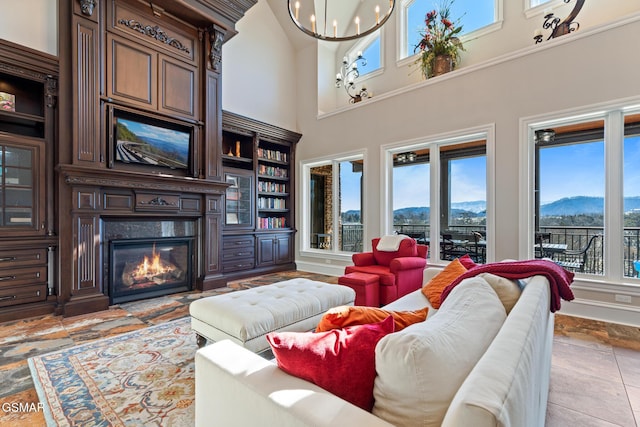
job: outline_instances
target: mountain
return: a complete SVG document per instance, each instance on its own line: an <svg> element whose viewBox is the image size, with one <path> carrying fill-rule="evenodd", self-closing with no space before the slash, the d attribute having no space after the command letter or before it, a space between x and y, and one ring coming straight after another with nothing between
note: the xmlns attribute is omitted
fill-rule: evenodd
<svg viewBox="0 0 640 427"><path fill-rule="evenodd" d="M586 215L602 215L604 207L604 199L601 197L578 196L561 199L541 205L540 216ZM486 214L486 201L470 201L466 202L452 203L452 214L457 217L461 216L474 217L484 217ZM430 212L429 207L408 207L394 210L394 218L402 218L423 219L428 222ZM628 197L624 199L624 209L625 213L634 212L640 212L640 197ZM350 210L343 213L343 218L346 216L355 222L360 220L360 210Z"/></svg>
<svg viewBox="0 0 640 427"><path fill-rule="evenodd" d="M600 197L576 196L576 197L563 198L540 206L540 216L547 216L578 215L581 214L602 214L604 207L604 199Z"/></svg>
<svg viewBox="0 0 640 427"><path fill-rule="evenodd" d="M603 214L604 210L604 198L600 197L577 196L575 197L563 198L550 203L541 205L540 214L542 216L580 215L581 214ZM640 210L640 197L628 197L624 199L624 213Z"/></svg>
<svg viewBox="0 0 640 427"><path fill-rule="evenodd" d="M467 211L477 213L482 213L486 212L486 201L476 201L458 202L450 204L454 210Z"/></svg>

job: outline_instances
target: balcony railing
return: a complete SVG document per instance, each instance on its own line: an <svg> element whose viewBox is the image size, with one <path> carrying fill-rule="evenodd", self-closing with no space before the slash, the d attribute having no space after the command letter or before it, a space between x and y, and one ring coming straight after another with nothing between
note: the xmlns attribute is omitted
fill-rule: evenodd
<svg viewBox="0 0 640 427"><path fill-rule="evenodd" d="M550 243L567 244L567 250L579 250L585 247L592 236L597 235L604 236L604 229L600 227L572 227L550 226L541 227L540 231L551 235ZM640 260L640 227L629 227L624 229L624 246L623 271L625 277L638 277L638 273L634 268L634 261ZM586 254L586 261L581 270L584 274L604 275L604 238L597 238L589 248ZM342 239L341 246L342 250L350 252L358 252L363 249L362 224L348 224L342 226ZM411 235L423 233L428 238L431 227L427 224L394 224L394 233ZM484 233L484 229L476 225L471 226L457 225L449 228L446 232L460 233L460 235L470 235L474 230ZM554 260L564 261L563 254L554 254Z"/></svg>

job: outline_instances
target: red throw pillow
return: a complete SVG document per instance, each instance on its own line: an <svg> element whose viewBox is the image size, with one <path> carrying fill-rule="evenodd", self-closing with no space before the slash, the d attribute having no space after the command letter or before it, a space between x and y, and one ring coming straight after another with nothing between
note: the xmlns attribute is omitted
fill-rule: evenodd
<svg viewBox="0 0 640 427"><path fill-rule="evenodd" d="M394 332L394 322L391 315L381 322L354 326L317 333L311 332L270 332L266 337L271 347L279 368L288 373L314 383L333 394L367 411L371 411L374 403L373 388L376 374L375 367L375 347L378 341L387 334Z"/></svg>
<svg viewBox="0 0 640 427"><path fill-rule="evenodd" d="M394 331L397 332L412 324L426 320L428 312L428 307L419 310L411 311L393 311L375 307L361 306L339 306L329 310L324 314L316 328L316 332L321 332L351 326L379 322L392 315L395 324Z"/></svg>
<svg viewBox="0 0 640 427"><path fill-rule="evenodd" d="M469 255L470 254L466 254L459 258L458 258L461 264L468 270L477 266L477 265Z"/></svg>

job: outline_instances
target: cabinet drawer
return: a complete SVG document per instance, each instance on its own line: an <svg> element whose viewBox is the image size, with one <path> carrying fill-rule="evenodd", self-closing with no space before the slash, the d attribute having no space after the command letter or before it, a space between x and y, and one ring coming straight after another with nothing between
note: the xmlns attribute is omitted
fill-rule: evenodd
<svg viewBox="0 0 640 427"><path fill-rule="evenodd" d="M233 247L229 249L224 249L222 253L223 261L244 258L249 258L254 259L254 247L252 246L250 247Z"/></svg>
<svg viewBox="0 0 640 427"><path fill-rule="evenodd" d="M8 306L26 303L44 301L47 296L47 291L46 284L40 284L38 285L22 286L18 287L0 288L0 307Z"/></svg>
<svg viewBox="0 0 640 427"><path fill-rule="evenodd" d="M43 248L38 249L18 250L0 250L0 268L28 266L33 265L45 265L47 261L47 249Z"/></svg>
<svg viewBox="0 0 640 427"><path fill-rule="evenodd" d="M230 250L236 248L254 248L254 237L251 235L246 235L243 236L224 237L223 242L223 251Z"/></svg>
<svg viewBox="0 0 640 427"><path fill-rule="evenodd" d="M254 260L251 258L247 259L243 259L231 260L223 263L223 272L229 272L241 270L249 270L254 268Z"/></svg>
<svg viewBox="0 0 640 427"><path fill-rule="evenodd" d="M40 267L31 267L11 269L4 269L0 270L0 289L21 285L32 285L38 283L42 283L46 282L47 274L46 276L47 266L42 266Z"/></svg>

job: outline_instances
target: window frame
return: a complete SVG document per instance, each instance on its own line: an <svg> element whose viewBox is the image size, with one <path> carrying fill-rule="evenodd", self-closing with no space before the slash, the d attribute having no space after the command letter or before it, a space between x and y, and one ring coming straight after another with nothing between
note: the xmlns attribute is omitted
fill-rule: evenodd
<svg viewBox="0 0 640 427"><path fill-rule="evenodd" d="M396 61L398 67L413 63L417 58L418 52L408 56L404 56L408 48L408 8L417 0L400 0L396 17L397 31ZM504 18L503 11L503 4L504 0L494 0L494 20L493 22L468 33L464 33L460 38L463 44L467 41L473 40L501 29Z"/></svg>
<svg viewBox="0 0 640 427"><path fill-rule="evenodd" d="M429 179L430 193L430 220L429 241L439 241L440 232L441 196L441 163L440 147L447 145L453 145L482 139L486 141L486 232L486 260L491 263L495 258L495 123L491 124L388 144L381 146L381 161L382 165L381 182L381 202L382 206L380 230L384 234L393 233L393 156L398 153L428 148L430 156L430 175ZM448 263L449 261L440 259L440 251L429 250L428 263L435 265Z"/></svg>
<svg viewBox="0 0 640 427"><path fill-rule="evenodd" d="M599 120L604 120L605 174L604 227L604 240L603 257L604 271L602 275L586 275L576 272L576 281L584 288L600 291L604 290L611 291L627 289L631 286L640 290L640 279L632 277L624 276L623 253L624 242L623 169L624 162L623 153L625 133L623 118L627 115L640 113L640 99L603 105L525 118L520 119L520 168L519 204L520 208L519 229L519 242L518 259L534 258L535 208L535 175L536 149L534 139L536 130L559 126L570 125Z"/></svg>
<svg viewBox="0 0 640 427"><path fill-rule="evenodd" d="M564 4L563 0L549 0L541 4L532 7L532 0L524 0L524 13L526 18L528 19L536 16L545 14L549 10L558 7L563 4Z"/></svg>
<svg viewBox="0 0 640 427"><path fill-rule="evenodd" d="M368 240L366 221L367 215L366 211L368 187L367 181L368 171L367 149L365 149L300 161L299 168L301 174L300 179L301 220L300 238L300 254L305 257L318 258L346 261L350 261L353 253L342 251L334 244L331 250L312 248L310 235L311 225L310 199L311 195L311 168L332 164L333 184L334 188L333 197L339 197L339 192L335 191L339 183L339 173L338 166L341 162L359 160L363 161L362 195L361 218L363 229L363 246ZM333 203L333 214L336 219L340 216L339 208L339 203ZM339 221L334 221L333 233L337 236Z"/></svg>
<svg viewBox="0 0 640 427"><path fill-rule="evenodd" d="M360 39L350 48L349 48L345 54L350 61L354 60L357 56L357 52L362 51L363 53L378 38L380 42L380 53L379 51L380 67L365 74L360 73L357 81L361 83L366 81L371 78L384 74L384 53L383 32L384 28L380 28L379 30ZM365 54L363 58L367 59Z"/></svg>

